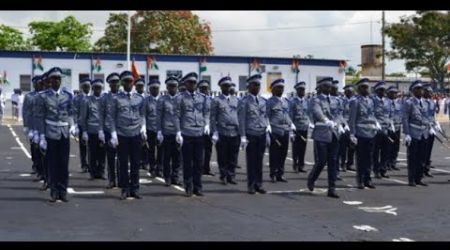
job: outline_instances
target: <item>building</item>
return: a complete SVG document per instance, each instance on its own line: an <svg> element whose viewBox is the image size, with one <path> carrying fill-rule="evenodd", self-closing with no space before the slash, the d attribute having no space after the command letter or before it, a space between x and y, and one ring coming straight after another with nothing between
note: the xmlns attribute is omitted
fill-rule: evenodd
<svg viewBox="0 0 450 250"><path fill-rule="evenodd" d="M382 56L383 50L382 45L371 44L369 45L362 45L361 48L361 66L362 70L361 75L366 77L377 76L381 76L382 74Z"/></svg>
<svg viewBox="0 0 450 250"><path fill-rule="evenodd" d="M258 68L262 75L262 95L268 96L270 92L269 87L273 79L282 78L286 79L286 86L285 93L294 92L293 86L298 81L306 81L306 92L314 92L317 80L324 77L332 77L340 81L340 88L344 86L345 76L342 60L316 59L306 59L255 57L220 56L182 55L162 55L132 54L130 59L135 60L140 75L148 80L156 78L163 82L170 75L181 76L190 72L199 72L201 78L210 80L212 91L217 93L220 89L217 83L220 78L229 75L236 84L240 92L246 91L246 80L249 75L257 73ZM62 86L70 90L79 89L79 81L87 77L105 79L110 72L120 72L127 69L126 54L118 53L93 53L22 51L0 51L0 73L7 72L7 78L10 84L2 86L8 98L14 89L19 88L26 92L32 88L30 81L32 77L43 73L42 69L46 71L52 67L57 66L61 68L64 74ZM294 65L298 65L298 74L294 69ZM161 90L165 92L165 85L162 83Z"/></svg>

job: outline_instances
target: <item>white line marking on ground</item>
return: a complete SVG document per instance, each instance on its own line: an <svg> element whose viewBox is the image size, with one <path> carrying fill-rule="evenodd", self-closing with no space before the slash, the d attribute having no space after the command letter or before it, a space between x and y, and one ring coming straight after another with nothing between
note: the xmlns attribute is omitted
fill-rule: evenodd
<svg viewBox="0 0 450 250"><path fill-rule="evenodd" d="M360 205L364 203L360 201L359 201L343 201L344 204L351 205Z"/></svg>
<svg viewBox="0 0 450 250"><path fill-rule="evenodd" d="M406 153L404 152L399 152L399 154L406 155Z"/></svg>
<svg viewBox="0 0 450 250"><path fill-rule="evenodd" d="M25 177L29 177L32 175L30 174L21 174L18 176Z"/></svg>
<svg viewBox="0 0 450 250"><path fill-rule="evenodd" d="M373 213L384 213L391 214L396 216L397 214L397 212L394 212L398 209L397 208L390 205L386 205L388 206L380 207L359 207L357 208L366 212Z"/></svg>
<svg viewBox="0 0 450 250"><path fill-rule="evenodd" d="M83 195L100 194L104 194L104 191L76 191L72 188L68 187L67 190L68 193L71 194L79 194Z"/></svg>
<svg viewBox="0 0 450 250"><path fill-rule="evenodd" d="M397 161L407 161L407 159L402 158L398 158Z"/></svg>
<svg viewBox="0 0 450 250"><path fill-rule="evenodd" d="M69 157L71 158L75 158L76 156L77 155L70 154Z"/></svg>
<svg viewBox="0 0 450 250"><path fill-rule="evenodd" d="M147 184L152 183L152 181L148 179L146 179L140 178L139 181L140 184Z"/></svg>
<svg viewBox="0 0 450 250"><path fill-rule="evenodd" d="M399 165L406 166L407 166L407 163L399 163Z"/></svg>
<svg viewBox="0 0 450 250"><path fill-rule="evenodd" d="M401 180L390 178L385 178L382 180L385 180L398 183L403 184L407 184L409 183Z"/></svg>
<svg viewBox="0 0 450 250"><path fill-rule="evenodd" d="M365 231L367 232L371 231L375 231L375 232L379 230L369 225L353 225L353 228L359 230Z"/></svg>
<svg viewBox="0 0 450 250"><path fill-rule="evenodd" d="M406 238L400 237L402 238L394 239L391 241L398 242L414 242L414 240L407 238Z"/></svg>
<svg viewBox="0 0 450 250"><path fill-rule="evenodd" d="M22 148L18 147L10 147L11 150L20 150Z"/></svg>
<svg viewBox="0 0 450 250"><path fill-rule="evenodd" d="M313 162L305 161L305 164L310 165L314 165L316 163Z"/></svg>
<svg viewBox="0 0 450 250"><path fill-rule="evenodd" d="M10 130L12 134L22 150L29 159L31 159L31 156L27 149L26 149L20 140L17 136L16 134L10 125L7 125L7 126Z"/></svg>
<svg viewBox="0 0 450 250"><path fill-rule="evenodd" d="M170 186L180 191L185 192L185 189L180 187L181 186L172 185ZM155 179L162 183L165 183L164 179L160 178L161 177L156 177Z"/></svg>
<svg viewBox="0 0 450 250"><path fill-rule="evenodd" d="M445 159L450 159L450 157L445 157Z"/></svg>
<svg viewBox="0 0 450 250"><path fill-rule="evenodd" d="M10 160L14 158L12 157L9 156L5 157L6 160Z"/></svg>
<svg viewBox="0 0 450 250"><path fill-rule="evenodd" d="M450 171L436 168L431 168L431 170L439 172L450 173Z"/></svg>

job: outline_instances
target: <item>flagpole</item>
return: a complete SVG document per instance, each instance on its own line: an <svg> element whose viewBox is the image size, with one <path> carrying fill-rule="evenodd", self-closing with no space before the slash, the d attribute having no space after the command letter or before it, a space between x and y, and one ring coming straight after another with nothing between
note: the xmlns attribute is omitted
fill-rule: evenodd
<svg viewBox="0 0 450 250"><path fill-rule="evenodd" d="M129 10L128 12L128 16L127 33L127 64L128 70L131 70L130 57L130 52L131 28L131 14Z"/></svg>
<svg viewBox="0 0 450 250"><path fill-rule="evenodd" d="M32 55L31 60L32 71L31 75L31 79L35 78L34 77L34 55Z"/></svg>
<svg viewBox="0 0 450 250"><path fill-rule="evenodd" d="M148 90L149 78L149 68L148 70L149 66L148 59L149 59L147 55L146 62L146 78L144 82L145 89L144 91L146 94Z"/></svg>
<svg viewBox="0 0 450 250"><path fill-rule="evenodd" d="M93 75L93 57L91 54L90 61L90 78L92 81Z"/></svg>

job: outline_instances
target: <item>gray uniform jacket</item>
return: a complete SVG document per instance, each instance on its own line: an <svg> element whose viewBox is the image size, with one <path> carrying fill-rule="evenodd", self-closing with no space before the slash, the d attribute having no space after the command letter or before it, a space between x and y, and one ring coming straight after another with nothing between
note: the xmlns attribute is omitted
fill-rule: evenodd
<svg viewBox="0 0 450 250"><path fill-rule="evenodd" d="M292 122L289 116L289 104L286 98L281 98L273 96L267 100L266 104L267 114L272 130L272 134L282 136L289 133Z"/></svg>
<svg viewBox="0 0 450 250"><path fill-rule="evenodd" d="M257 136L263 135L266 131L267 127L269 123L266 111L266 100L262 97L252 95L248 94L241 99L238 104L238 112L239 130L239 134L242 136L250 135ZM256 98L258 99L258 103L256 102Z"/></svg>
<svg viewBox="0 0 450 250"><path fill-rule="evenodd" d="M190 93L189 91L185 91L176 97L176 104L175 111L176 115L175 122L183 135L195 137L202 136L204 133L204 129L206 125L209 125L210 119L210 108L208 104L208 98L203 94L196 92Z"/></svg>
<svg viewBox="0 0 450 250"><path fill-rule="evenodd" d="M112 130L112 127L109 119L106 119L108 114L111 112L111 108L114 103L114 99L115 97L118 93L115 94L111 92L109 92L102 95L100 101L100 120L101 126L105 132L109 132L109 134Z"/></svg>
<svg viewBox="0 0 450 250"><path fill-rule="evenodd" d="M144 115L146 122L146 129L153 132L157 133L157 97L151 96L153 95L149 95L145 97L144 102Z"/></svg>
<svg viewBox="0 0 450 250"><path fill-rule="evenodd" d="M80 124L81 120L80 119L80 109L82 100L86 98L89 95L83 94L85 93L80 93L80 94L74 97L72 101L73 103L73 112L72 110L74 121L76 124Z"/></svg>
<svg viewBox="0 0 450 250"><path fill-rule="evenodd" d="M374 105L375 118L376 118L380 125L382 129L382 131L380 131L386 135L387 135L389 129L390 129L392 121L391 114L392 111L391 108L388 98L383 97L381 100L378 96L373 96L372 98Z"/></svg>
<svg viewBox="0 0 450 250"><path fill-rule="evenodd" d="M401 100L397 98L393 100L389 100L389 104L391 107L391 119L393 120L394 124L395 130L398 131L401 129L402 121L402 105L400 101Z"/></svg>
<svg viewBox="0 0 450 250"><path fill-rule="evenodd" d="M330 98L330 104L328 101L326 96L322 94L318 96L312 98L311 103L311 112L312 120L315 126L313 130L312 135L313 140L324 142L331 142L333 133L339 139L339 135L336 127L332 128L326 124L327 120L333 121L337 123L340 121L332 115L330 107L331 97Z"/></svg>
<svg viewBox="0 0 450 250"><path fill-rule="evenodd" d="M429 123L427 117L427 111L425 106L423 103L424 101L422 100L422 105L420 105L420 100L415 97L411 97L404 103L403 108L403 114L402 118L403 126L403 132L405 135L409 135L413 138L419 140L423 137L427 139L429 135Z"/></svg>
<svg viewBox="0 0 450 250"><path fill-rule="evenodd" d="M23 122L23 126L28 128L29 129L34 129L34 125L32 113L33 103L34 98L37 96L38 92L36 91L32 91L25 95L23 104L22 109Z"/></svg>
<svg viewBox="0 0 450 250"><path fill-rule="evenodd" d="M91 95L81 101L80 108L80 121L79 125L81 126L82 130L92 134L96 134L102 129L101 116L101 97L96 97L93 95Z"/></svg>
<svg viewBox="0 0 450 250"><path fill-rule="evenodd" d="M145 122L144 117L144 98L140 95L136 93L119 92L113 100L113 104L111 106L111 111L107 115L107 119L111 125L111 132L116 131L118 135L126 137L131 137L139 135L141 129Z"/></svg>
<svg viewBox="0 0 450 250"><path fill-rule="evenodd" d="M330 96L330 110L333 117L333 120L338 121L338 124L343 125L341 126L347 125L347 121L344 119L343 114L343 107L341 98L337 96Z"/></svg>
<svg viewBox="0 0 450 250"><path fill-rule="evenodd" d="M176 96L165 95L158 98L157 105L156 114L157 120L156 122L157 126L157 130L162 132L165 135L175 135L179 130L180 132L179 123L175 122L176 118L175 108L176 106Z"/></svg>
<svg viewBox="0 0 450 250"><path fill-rule="evenodd" d="M300 99L299 97L293 97L291 100L289 109L291 121L293 122L296 127L297 131L304 131L308 130L310 121L309 116L308 101L304 98Z"/></svg>
<svg viewBox="0 0 450 250"><path fill-rule="evenodd" d="M366 138L370 138L368 139L374 138L377 133L376 123L377 119L375 118L373 100L369 97L365 97L358 95L350 100L350 114L349 123L350 133L357 137Z"/></svg>
<svg viewBox="0 0 450 250"><path fill-rule="evenodd" d="M348 97L344 96L342 98L341 96L342 113L342 115L345 120L348 124L350 113L350 102L351 98L346 98Z"/></svg>
<svg viewBox="0 0 450 250"><path fill-rule="evenodd" d="M239 129L238 114L237 110L238 106L238 100L236 96L229 96L229 99L223 94L214 98L211 103L210 123L211 129L211 133L217 132L221 135L230 137L239 135Z"/></svg>

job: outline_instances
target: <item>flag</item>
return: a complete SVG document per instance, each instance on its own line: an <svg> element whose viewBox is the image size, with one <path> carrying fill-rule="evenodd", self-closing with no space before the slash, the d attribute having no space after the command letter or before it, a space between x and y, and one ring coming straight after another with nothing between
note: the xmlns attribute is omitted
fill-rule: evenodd
<svg viewBox="0 0 450 250"><path fill-rule="evenodd" d="M293 59L292 64L292 71L295 73L299 73L299 69L300 61L299 59Z"/></svg>
<svg viewBox="0 0 450 250"><path fill-rule="evenodd" d="M203 72L207 71L206 60L206 58L204 58L200 63L199 69L200 73Z"/></svg>
<svg viewBox="0 0 450 250"><path fill-rule="evenodd" d="M134 80L136 80L140 78L140 74L139 72L135 61L133 57L131 69Z"/></svg>
<svg viewBox="0 0 450 250"><path fill-rule="evenodd" d="M339 66L339 72L344 72L347 65L347 62L345 60L341 60L343 61L340 61Z"/></svg>
<svg viewBox="0 0 450 250"><path fill-rule="evenodd" d="M102 67L101 66L101 62L99 57L96 57L95 63L92 66L92 71L96 70L97 72L101 71Z"/></svg>
<svg viewBox="0 0 450 250"><path fill-rule="evenodd" d="M257 59L253 59L253 60L251 64L251 71L257 70L256 71L259 73L261 73L261 68L260 64Z"/></svg>
<svg viewBox="0 0 450 250"><path fill-rule="evenodd" d="M40 71L44 71L44 69L42 65L42 58L41 56L37 57L33 56L33 70L39 69Z"/></svg>
<svg viewBox="0 0 450 250"><path fill-rule="evenodd" d="M7 72L8 71L4 70L3 75L1 78L1 83L4 84L9 85L10 83L7 78Z"/></svg>
<svg viewBox="0 0 450 250"><path fill-rule="evenodd" d="M450 72L450 62L447 66L447 72Z"/></svg>
<svg viewBox="0 0 450 250"><path fill-rule="evenodd" d="M149 56L148 55L147 60L148 69L152 69L159 70L159 68L156 62L156 60L153 56Z"/></svg>

